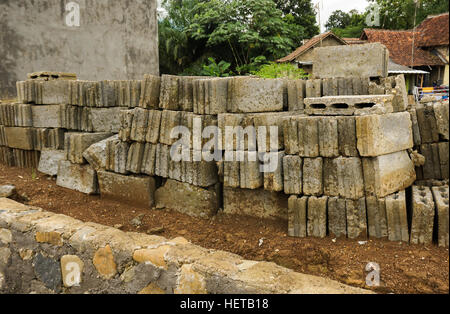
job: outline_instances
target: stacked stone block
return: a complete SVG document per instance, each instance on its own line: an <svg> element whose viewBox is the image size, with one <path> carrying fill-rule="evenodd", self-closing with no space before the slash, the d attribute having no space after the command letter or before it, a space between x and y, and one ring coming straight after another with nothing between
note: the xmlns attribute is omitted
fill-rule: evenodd
<svg viewBox="0 0 450 314"><path fill-rule="evenodd" d="M417 174L418 180L449 180L449 174L449 105L448 101L441 101L441 102L418 104L409 111L414 122L414 140L415 148L419 153L425 157L425 164L418 166L416 170Z"/></svg>

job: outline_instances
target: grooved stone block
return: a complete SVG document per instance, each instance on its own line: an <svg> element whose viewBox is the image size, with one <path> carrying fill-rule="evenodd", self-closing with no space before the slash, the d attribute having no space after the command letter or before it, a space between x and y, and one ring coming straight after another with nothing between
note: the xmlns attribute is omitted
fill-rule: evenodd
<svg viewBox="0 0 450 314"><path fill-rule="evenodd" d="M423 187L413 186L412 193L412 216L411 227L410 242L414 244L423 244L427 245L432 243L433 237L433 229L435 213L435 206L431 190L427 187Z"/></svg>
<svg viewBox="0 0 450 314"><path fill-rule="evenodd" d="M255 113L260 112L283 111L284 105L287 100L285 102L285 93L286 85L285 80L279 79L264 79L245 77L235 77L229 81L228 90L229 97L231 97L231 101L228 105L227 111L231 113Z"/></svg>
<svg viewBox="0 0 450 314"><path fill-rule="evenodd" d="M320 238L326 237L327 233L327 205L328 197L315 197L313 196L308 198L307 209L307 230L308 236Z"/></svg>
<svg viewBox="0 0 450 314"><path fill-rule="evenodd" d="M437 128L436 119L433 107L428 105L426 105L416 109L416 112L420 131L421 139L421 143L432 143L439 142L439 133Z"/></svg>
<svg viewBox="0 0 450 314"><path fill-rule="evenodd" d="M32 114L33 127L44 128L61 128L65 126L65 120L64 122L65 114L62 110L66 107L59 105L45 105L41 106L31 106Z"/></svg>
<svg viewBox="0 0 450 314"><path fill-rule="evenodd" d="M5 127L4 129L6 140L10 148L13 148L25 150L33 150L34 148L34 129L30 128L12 127Z"/></svg>
<svg viewBox="0 0 450 314"><path fill-rule="evenodd" d="M283 175L284 183L284 193L291 195L301 195L303 190L302 186L303 161L301 157L297 156L285 156L283 159L283 165L284 177Z"/></svg>
<svg viewBox="0 0 450 314"><path fill-rule="evenodd" d="M306 98L317 97L322 97L322 81L319 79L315 79L317 80L308 80L307 79L305 89L306 87Z"/></svg>
<svg viewBox="0 0 450 314"><path fill-rule="evenodd" d="M98 171L98 180L100 192L102 198L109 198L127 202L127 204L130 204L147 207L151 208L154 204L154 195L156 187L155 179L153 177L141 176L126 176L104 171Z"/></svg>
<svg viewBox="0 0 450 314"><path fill-rule="evenodd" d="M59 186L74 190L81 192L85 194L97 194L98 188L97 176L96 172L93 168L88 165L83 165L73 164L68 161L61 160L58 164L58 171L56 184Z"/></svg>
<svg viewBox="0 0 450 314"><path fill-rule="evenodd" d="M347 229L347 234L349 239L363 238L367 238L367 222L366 205L365 198L357 200L353 200L347 199L346 202Z"/></svg>
<svg viewBox="0 0 450 314"><path fill-rule="evenodd" d="M364 180L361 159L356 157L345 158L340 156L339 158L331 159L325 158L323 166L323 176L324 194L331 196L339 196L343 198L354 199L359 199L364 197Z"/></svg>
<svg viewBox="0 0 450 314"><path fill-rule="evenodd" d="M66 155L65 151L61 150L42 150L41 152L39 164L38 169L39 172L52 176L56 176L58 173L58 167L59 161L64 160L66 159Z"/></svg>
<svg viewBox="0 0 450 314"><path fill-rule="evenodd" d="M65 150L67 155L67 159L73 163L84 164L85 162L83 155L84 151L89 148L92 144L97 143L103 140L112 136L112 133L65 133Z"/></svg>
<svg viewBox="0 0 450 314"><path fill-rule="evenodd" d="M357 76L366 77L386 77L388 74L388 68L389 52L385 46L379 43L370 43L372 44L340 46L320 47L314 50L316 61L313 66L313 73L314 77L319 78L348 77L353 77Z"/></svg>
<svg viewBox="0 0 450 314"><path fill-rule="evenodd" d="M262 189L253 190L245 189L237 189L226 187L223 188L224 209L224 213L229 214L245 215L263 218L281 218L287 221L288 203L289 196L282 193L266 191Z"/></svg>
<svg viewBox="0 0 450 314"><path fill-rule="evenodd" d="M330 158L339 156L339 143L338 122L335 117L324 117L319 119L318 123L319 145L320 157L328 157Z"/></svg>
<svg viewBox="0 0 450 314"><path fill-rule="evenodd" d="M124 174L128 173L126 169L128 153L130 145L129 143L118 140L107 141L106 148L107 152L106 153L106 170L112 171L116 173Z"/></svg>
<svg viewBox="0 0 450 314"><path fill-rule="evenodd" d="M416 179L416 175L414 165L406 151L403 151L372 158L363 158L364 183L367 196L376 196L381 198L393 193L403 190L413 184Z"/></svg>
<svg viewBox="0 0 450 314"><path fill-rule="evenodd" d="M442 187L433 187L432 190L436 206L437 222L438 243L440 247L449 247L449 186L444 186Z"/></svg>
<svg viewBox="0 0 450 314"><path fill-rule="evenodd" d="M356 122L355 117L337 117L338 125L338 132L339 152L341 156L348 157L357 157L359 156L357 148L356 126Z"/></svg>
<svg viewBox="0 0 450 314"><path fill-rule="evenodd" d="M328 228L331 236L336 237L346 237L347 233L347 225L346 204L346 200L341 198L335 197L330 197L328 200Z"/></svg>
<svg viewBox="0 0 450 314"><path fill-rule="evenodd" d="M264 175L263 173L264 179L264 189L268 191L280 192L284 190L284 186L283 173L284 175L283 165L284 152L273 152L260 154L260 159L262 154L264 155L263 160L264 162L263 167Z"/></svg>
<svg viewBox="0 0 450 314"><path fill-rule="evenodd" d="M69 82L66 80L56 80L52 81L44 81L40 82L42 90L42 101L36 103L48 105L70 104Z"/></svg>
<svg viewBox="0 0 450 314"><path fill-rule="evenodd" d="M438 144L439 158L440 164L441 176L443 180L449 179L449 142L442 142Z"/></svg>
<svg viewBox="0 0 450 314"><path fill-rule="evenodd" d="M303 238L307 236L307 207L308 197L298 197L293 195L289 198L288 203L288 235L292 237L301 237Z"/></svg>
<svg viewBox="0 0 450 314"><path fill-rule="evenodd" d="M139 107L147 109L157 109L159 106L160 91L161 83L161 79L159 76L149 75L144 75L144 79L141 86L141 92L139 104Z"/></svg>
<svg viewBox="0 0 450 314"><path fill-rule="evenodd" d="M417 115L417 113L415 109L410 109L409 112L411 117L412 125L413 138L414 142L414 146L418 146L422 143L420 130Z"/></svg>
<svg viewBox="0 0 450 314"><path fill-rule="evenodd" d="M118 133L120 128L120 112L121 108L117 107L111 108L89 108L90 120L92 123L92 131L97 132Z"/></svg>
<svg viewBox="0 0 450 314"><path fill-rule="evenodd" d="M309 117L303 116L298 118L297 119L298 131L298 135L299 155L302 157L309 157L313 158L315 157L319 157L319 129L318 124L319 118L315 117Z"/></svg>
<svg viewBox="0 0 450 314"><path fill-rule="evenodd" d="M445 102L439 102L434 104L433 107L438 131L441 138L448 141L449 139L449 102L447 101Z"/></svg>
<svg viewBox="0 0 450 314"><path fill-rule="evenodd" d="M83 152L83 156L86 160L96 171L106 169L107 153L107 148L108 142L117 141L118 139L118 135L114 136L106 139L99 142L93 144Z"/></svg>
<svg viewBox="0 0 450 314"><path fill-rule="evenodd" d="M356 117L356 125L358 149L361 156L372 157L388 154L412 148L414 144L413 141L412 124L410 114L407 112L400 112L402 113L397 113L382 115L373 115Z"/></svg>
<svg viewBox="0 0 450 314"><path fill-rule="evenodd" d="M368 225L368 229L369 237L374 238L384 238L388 237L388 233L386 207L385 199L373 197L366 197L366 202Z"/></svg>
<svg viewBox="0 0 450 314"><path fill-rule="evenodd" d="M211 217L216 214L219 207L219 191L217 185L206 189L198 187L185 183L178 182L174 180L167 180L165 184L155 192L156 208L163 208L172 209L191 216L205 218Z"/></svg>
<svg viewBox="0 0 450 314"><path fill-rule="evenodd" d="M296 111L303 110L304 108L304 99L306 95L306 81L304 80L289 80L287 81L288 103L288 107L289 111Z"/></svg>
<svg viewBox="0 0 450 314"><path fill-rule="evenodd" d="M323 166L323 158L305 158L303 161L303 193L306 195L312 195L319 196L323 194L323 172L322 174Z"/></svg>
<svg viewBox="0 0 450 314"><path fill-rule="evenodd" d="M397 193L390 195L385 198L386 209L386 213L388 229L388 239L391 241L399 241L409 243L409 235L407 215L406 199L405 190Z"/></svg>

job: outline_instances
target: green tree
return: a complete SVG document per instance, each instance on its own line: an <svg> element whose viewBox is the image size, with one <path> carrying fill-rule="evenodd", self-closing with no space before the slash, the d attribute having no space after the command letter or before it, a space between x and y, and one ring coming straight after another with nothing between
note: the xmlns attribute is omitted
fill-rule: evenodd
<svg viewBox="0 0 450 314"><path fill-rule="evenodd" d="M412 29L414 25L418 25L429 15L444 13L449 11L449 0L419 0L416 5L415 0L369 0L370 3L378 5L380 10L380 28L389 29Z"/></svg>
<svg viewBox="0 0 450 314"><path fill-rule="evenodd" d="M332 30L335 34L341 37L360 37L363 30L366 26L365 21L367 13L362 14L355 10L351 10L349 13L338 10L332 13L330 17L325 26L328 30Z"/></svg>
<svg viewBox="0 0 450 314"><path fill-rule="evenodd" d="M199 3L194 8L195 14L191 24L187 29L188 36L198 41L205 40L206 46L215 50L218 55L220 51L226 54L227 50L231 55L231 61L225 54L221 59L232 62L237 69L250 63L253 58L262 55L271 60L284 56L292 50L295 46L293 38L298 35L300 28L293 25L289 18L283 17L282 12L276 8L275 3L271 0L232 0L228 1L213 0Z"/></svg>
<svg viewBox="0 0 450 314"><path fill-rule="evenodd" d="M319 34L320 30L318 25L316 21L316 14L311 0L274 0L278 9L282 11L284 15L291 15L293 18L293 23L302 27L303 31L304 38L299 36L297 42L299 46L303 39L308 39L313 37L318 34Z"/></svg>

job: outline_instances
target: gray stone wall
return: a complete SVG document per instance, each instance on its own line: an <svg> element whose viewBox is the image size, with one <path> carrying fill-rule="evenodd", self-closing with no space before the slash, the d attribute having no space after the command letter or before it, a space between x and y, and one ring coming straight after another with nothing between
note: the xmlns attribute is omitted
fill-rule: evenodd
<svg viewBox="0 0 450 314"><path fill-rule="evenodd" d="M139 79L145 74L159 74L158 39L156 9L156 0L142 0L138 1L124 0L119 1L107 0L96 1L92 0L42 0L38 1L16 0L2 0L0 6L0 98L15 97L15 81L26 79L26 73L45 70L77 73L79 79L90 80L113 79ZM71 18L75 12L73 7L65 7L72 2L79 5L79 26L71 26L77 21Z"/></svg>

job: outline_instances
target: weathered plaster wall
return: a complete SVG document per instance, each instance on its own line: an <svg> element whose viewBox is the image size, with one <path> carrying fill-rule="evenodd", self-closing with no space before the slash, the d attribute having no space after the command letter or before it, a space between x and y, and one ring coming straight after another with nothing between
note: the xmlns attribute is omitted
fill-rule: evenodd
<svg viewBox="0 0 450 314"><path fill-rule="evenodd" d="M1 0L0 5L0 97L15 96L15 82L26 78L26 73L43 70L72 72L77 74L79 79L90 80L115 79L141 79L144 74L159 74L158 40L156 10L156 0L78 0L74 1L64 0L42 0L38 1L20 0ZM69 27L66 22L66 16L71 11L66 11L66 5L71 2L79 4L80 10L80 26Z"/></svg>

